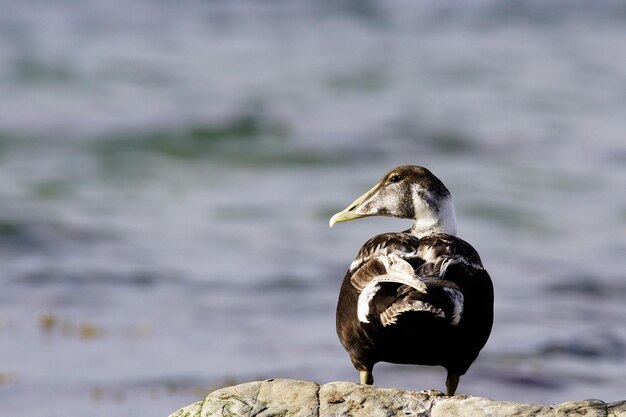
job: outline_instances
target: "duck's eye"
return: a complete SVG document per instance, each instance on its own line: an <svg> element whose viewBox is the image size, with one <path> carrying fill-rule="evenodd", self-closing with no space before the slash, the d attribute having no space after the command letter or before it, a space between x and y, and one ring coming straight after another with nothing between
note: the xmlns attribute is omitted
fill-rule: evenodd
<svg viewBox="0 0 626 417"><path fill-rule="evenodd" d="M400 175L395 174L391 176L389 180L390 183L396 183L400 181L401 179Z"/></svg>

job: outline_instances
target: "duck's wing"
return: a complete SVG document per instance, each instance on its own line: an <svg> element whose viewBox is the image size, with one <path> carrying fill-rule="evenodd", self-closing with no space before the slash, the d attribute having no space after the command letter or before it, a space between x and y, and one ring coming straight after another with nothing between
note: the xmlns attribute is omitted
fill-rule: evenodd
<svg viewBox="0 0 626 417"><path fill-rule="evenodd" d="M394 291L400 287L406 287L417 293L426 294L427 290L425 283L416 278L415 268L423 263L416 253L419 247L419 239L407 233L387 233L374 237L364 244L348 271L350 284L358 293L357 312L358 320L362 323L370 323L370 317L376 322L380 321L380 309L389 307L394 301L389 299L389 292Z"/></svg>
<svg viewBox="0 0 626 417"><path fill-rule="evenodd" d="M361 250L370 256L359 262L358 267L352 274L351 283L359 294L358 299L357 315L360 322L380 324L384 327L394 325L402 314L410 312L424 312L443 320L454 327L461 322L465 308L466 288L471 285L473 277L483 270L476 252L470 245L460 239L443 234L439 239L419 239L400 234L401 240L394 236L388 236L384 239L372 239L378 245L376 250Z"/></svg>

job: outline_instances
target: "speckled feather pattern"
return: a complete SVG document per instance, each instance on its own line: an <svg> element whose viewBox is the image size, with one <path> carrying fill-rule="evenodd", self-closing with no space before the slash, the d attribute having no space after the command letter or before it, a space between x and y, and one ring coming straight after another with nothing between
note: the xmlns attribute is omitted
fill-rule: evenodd
<svg viewBox="0 0 626 417"><path fill-rule="evenodd" d="M454 393L459 376L466 372L488 339L493 321L493 286L477 252L471 245L456 236L456 218L450 193L440 180L423 167L402 166L390 170L375 186L340 214L346 219L379 215L413 219L413 226L407 231L380 234L368 240L358 252L343 281L337 307L337 332L356 369L370 375L374 364L380 361L399 363L444 366L448 371L448 392Z"/></svg>

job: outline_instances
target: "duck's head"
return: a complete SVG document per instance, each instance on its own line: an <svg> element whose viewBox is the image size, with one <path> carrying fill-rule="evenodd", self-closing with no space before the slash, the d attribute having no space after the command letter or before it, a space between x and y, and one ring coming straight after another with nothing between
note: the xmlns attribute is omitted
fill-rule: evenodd
<svg viewBox="0 0 626 417"><path fill-rule="evenodd" d="M329 223L331 227L336 223L372 216L388 216L415 220L411 232L419 237L434 233L441 233L456 234L456 224L455 211L450 193L443 183L427 169L421 166L408 165L397 167L387 172L377 184L342 211L338 212L331 218Z"/></svg>

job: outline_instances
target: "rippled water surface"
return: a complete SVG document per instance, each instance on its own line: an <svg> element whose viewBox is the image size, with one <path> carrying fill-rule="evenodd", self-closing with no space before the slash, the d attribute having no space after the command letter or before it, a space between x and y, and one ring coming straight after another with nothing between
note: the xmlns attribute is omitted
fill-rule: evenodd
<svg viewBox="0 0 626 417"><path fill-rule="evenodd" d="M473 2L469 4L357 1L194 2L45 1L3 2L0 23L0 415L33 416L165 415L222 385L273 377L308 379L323 382L358 379L334 332L334 310L340 281L361 244L373 234L408 227L395 219L367 219L328 228L328 218L372 186L387 169L406 162L428 166L447 184L455 198L460 235L478 249L496 285L496 319L491 339L460 385L459 392L505 400L550 403L586 398L626 400L626 8L621 2ZM410 389L443 388L442 369L379 364L375 371L377 385Z"/></svg>

